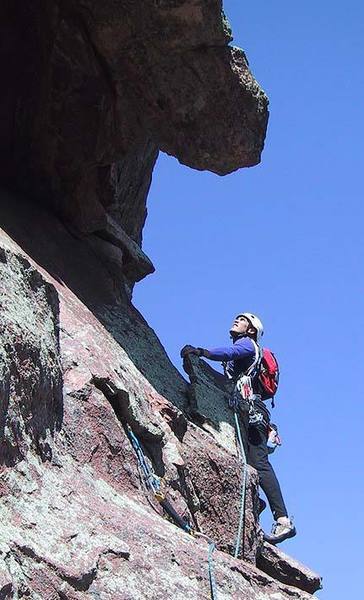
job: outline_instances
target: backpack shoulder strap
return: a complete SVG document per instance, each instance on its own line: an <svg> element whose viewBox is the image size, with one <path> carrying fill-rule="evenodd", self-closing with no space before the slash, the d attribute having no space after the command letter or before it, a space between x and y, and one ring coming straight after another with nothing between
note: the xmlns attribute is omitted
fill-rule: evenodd
<svg viewBox="0 0 364 600"><path fill-rule="evenodd" d="M255 376L259 369L260 364L262 359L262 350L255 340L254 341L251 337L250 339L253 344L255 352L255 357L253 362L250 366L245 373L246 376L250 376L251 377Z"/></svg>

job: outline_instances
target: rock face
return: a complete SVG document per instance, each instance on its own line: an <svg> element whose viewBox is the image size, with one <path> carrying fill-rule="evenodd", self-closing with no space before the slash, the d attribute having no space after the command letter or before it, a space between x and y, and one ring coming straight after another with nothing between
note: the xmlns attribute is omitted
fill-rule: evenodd
<svg viewBox="0 0 364 600"><path fill-rule="evenodd" d="M43 600L136 600L148 598L202 599L213 593L214 579L219 600L235 599L260 600L310 599L320 583L316 575L261 542L257 520L258 506L257 473L248 467L244 523L234 559L241 503L243 468L234 433L234 421L226 403L227 391L219 375L198 359L185 364L189 382L173 367L154 332L130 302L133 285L155 269L140 247L152 170L160 148L195 169L208 169L220 174L259 163L267 122L267 98L253 78L243 51L230 46L231 34L219 0L105 0L39 0L21 5L5 0L2 4L2 71L6 85L0 99L1 146L0 174L9 191L0 194L0 436L0 598ZM165 500L176 510L187 532L166 518ZM212 539L216 545L211 563ZM151 493L152 481L159 494Z"/></svg>
<svg viewBox="0 0 364 600"><path fill-rule="evenodd" d="M152 330L124 296L116 300L111 275L84 241L72 236L48 211L13 197L2 194L0 216L4 229L0 236L3 282L0 317L3 382L1 408L3 431L1 489L0 598L120 599L159 598L207 598L209 590L207 539L189 535L163 518L162 507L143 484L135 453L125 430L128 423L143 446L146 459L162 482L162 489L179 514L218 546L213 556L218 598L248 598L252 600L309 599L317 584L311 576L309 588L301 585L307 571L296 567L294 574L277 566L274 558L255 564L260 545L257 533L257 479L255 471L249 470L245 524L238 559L233 559L241 499L242 470L226 405L226 391L216 375L198 359L189 368L192 386L172 366ZM24 361L31 349L31 361Z"/></svg>
<svg viewBox="0 0 364 600"><path fill-rule="evenodd" d="M54 288L46 282L27 260L0 247L0 275L2 283L0 300L1 304L1 332L0 377L1 381L0 394L0 429L1 433L0 462L9 466L26 457L28 451L32 450L45 459L49 455L53 432L61 425L63 407L62 390L62 372L59 360L59 306L58 297Z"/></svg>

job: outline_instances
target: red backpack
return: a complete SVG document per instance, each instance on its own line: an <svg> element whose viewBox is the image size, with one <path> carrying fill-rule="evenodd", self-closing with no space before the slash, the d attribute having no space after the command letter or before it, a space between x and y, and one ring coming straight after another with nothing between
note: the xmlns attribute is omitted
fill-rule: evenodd
<svg viewBox="0 0 364 600"><path fill-rule="evenodd" d="M263 400L273 398L277 391L279 380L279 366L276 358L272 351L266 348L262 348L262 355L258 372L258 378L261 390L260 391Z"/></svg>

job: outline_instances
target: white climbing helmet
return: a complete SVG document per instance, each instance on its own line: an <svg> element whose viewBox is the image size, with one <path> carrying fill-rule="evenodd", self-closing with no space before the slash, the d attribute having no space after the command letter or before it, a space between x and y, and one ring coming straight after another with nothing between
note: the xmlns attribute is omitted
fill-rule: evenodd
<svg viewBox="0 0 364 600"><path fill-rule="evenodd" d="M240 316L244 316L251 324L256 330L257 332L257 342L259 342L264 333L264 330L263 325L260 319L255 315L251 313L246 312L244 313L240 313L239 317Z"/></svg>

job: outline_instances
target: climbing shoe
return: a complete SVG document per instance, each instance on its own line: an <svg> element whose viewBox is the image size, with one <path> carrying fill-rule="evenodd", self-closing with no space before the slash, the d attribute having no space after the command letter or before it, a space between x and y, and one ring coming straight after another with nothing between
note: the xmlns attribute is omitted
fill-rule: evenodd
<svg viewBox="0 0 364 600"><path fill-rule="evenodd" d="M264 540L268 542L273 545L280 543L287 539L294 537L296 534L296 529L293 524L292 520L287 517L283 523L278 521L274 523L272 529L271 534L264 534Z"/></svg>

